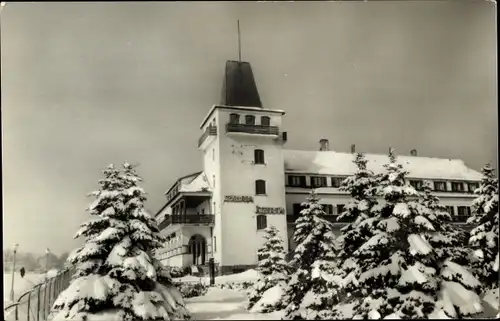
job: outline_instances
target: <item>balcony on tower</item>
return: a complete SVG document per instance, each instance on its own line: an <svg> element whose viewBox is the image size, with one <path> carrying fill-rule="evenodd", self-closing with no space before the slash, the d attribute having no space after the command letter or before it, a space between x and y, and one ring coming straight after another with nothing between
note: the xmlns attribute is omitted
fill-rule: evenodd
<svg viewBox="0 0 500 321"><path fill-rule="evenodd" d="M240 121L240 115L237 113L231 113L229 122L226 125L226 134L238 134L263 135L277 137L279 136L279 126L271 126L269 116L263 116L257 117L253 115L245 115L243 124ZM259 124L255 123L257 118L259 118L260 122Z"/></svg>
<svg viewBox="0 0 500 321"><path fill-rule="evenodd" d="M207 126L203 133L200 137L198 143L198 147L199 149L203 149L207 146L214 140L217 135L217 127L214 125L210 125L208 126Z"/></svg>

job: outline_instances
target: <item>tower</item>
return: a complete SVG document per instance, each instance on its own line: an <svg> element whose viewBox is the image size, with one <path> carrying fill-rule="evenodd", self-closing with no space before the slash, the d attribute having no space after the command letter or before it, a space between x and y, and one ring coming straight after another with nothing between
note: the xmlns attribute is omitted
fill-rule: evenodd
<svg viewBox="0 0 500 321"><path fill-rule="evenodd" d="M199 142L199 148L204 154L203 161L204 171L212 188L212 209L215 219L212 236L212 251L214 259L221 267L222 272L255 265L258 261L257 250L263 242L264 228L272 225L279 229L283 240L287 239L284 163L282 149L284 143L280 129L284 111L264 108L260 99L251 66L248 62L234 61L226 61L220 104L212 107L200 126L203 132Z"/></svg>

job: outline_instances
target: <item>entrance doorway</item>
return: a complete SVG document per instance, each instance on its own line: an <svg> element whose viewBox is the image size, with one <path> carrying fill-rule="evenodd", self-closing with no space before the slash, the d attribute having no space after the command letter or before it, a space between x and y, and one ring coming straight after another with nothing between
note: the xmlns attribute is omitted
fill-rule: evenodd
<svg viewBox="0 0 500 321"><path fill-rule="evenodd" d="M192 264L195 265L204 265L206 261L206 254L207 244L206 240L202 235L196 234L191 237L188 244L189 252L192 256Z"/></svg>

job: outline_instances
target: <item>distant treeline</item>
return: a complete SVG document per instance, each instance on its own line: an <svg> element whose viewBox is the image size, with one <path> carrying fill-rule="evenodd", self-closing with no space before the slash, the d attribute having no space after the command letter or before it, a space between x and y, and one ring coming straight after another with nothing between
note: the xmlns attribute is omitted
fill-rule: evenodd
<svg viewBox="0 0 500 321"><path fill-rule="evenodd" d="M35 254L27 252L21 252L17 251L16 256L16 270L18 270L22 267L24 267L26 271L45 271L46 267L48 270L53 269L61 269L65 266L67 257L70 254L66 252L58 256L52 253L46 254ZM4 248L3 253L4 271L8 271L12 270L13 256L13 250L5 250Z"/></svg>

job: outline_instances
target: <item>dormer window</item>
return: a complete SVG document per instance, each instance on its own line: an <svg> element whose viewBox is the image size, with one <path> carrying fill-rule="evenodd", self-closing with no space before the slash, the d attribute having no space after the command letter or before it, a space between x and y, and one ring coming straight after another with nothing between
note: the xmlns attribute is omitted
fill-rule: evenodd
<svg viewBox="0 0 500 321"><path fill-rule="evenodd" d="M240 120L240 116L239 114L231 113L230 116L230 121L228 121L232 124L239 124Z"/></svg>
<svg viewBox="0 0 500 321"><path fill-rule="evenodd" d="M245 124L248 125L255 125L255 116L251 115L246 115L245 118Z"/></svg>
<svg viewBox="0 0 500 321"><path fill-rule="evenodd" d="M270 117L266 116L262 116L261 119L261 125L264 126L270 126Z"/></svg>
<svg viewBox="0 0 500 321"><path fill-rule="evenodd" d="M434 190L437 191L445 191L447 190L446 186L446 182L444 181L435 181L434 184Z"/></svg>

